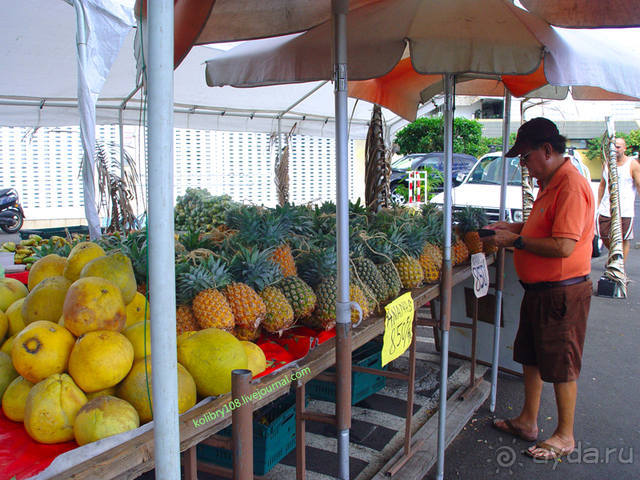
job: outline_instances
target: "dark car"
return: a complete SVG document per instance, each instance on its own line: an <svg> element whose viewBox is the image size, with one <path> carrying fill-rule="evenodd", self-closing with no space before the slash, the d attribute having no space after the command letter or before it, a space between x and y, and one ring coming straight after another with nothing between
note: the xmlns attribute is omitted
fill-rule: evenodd
<svg viewBox="0 0 640 480"><path fill-rule="evenodd" d="M393 201L403 204L406 199L403 194L393 193L399 185L407 186L408 171L422 170L428 167L441 173L444 174L444 152L433 152L429 153L419 153L409 154L392 162L392 171L390 179L390 188ZM453 186L460 184L469 171L470 171L477 161L474 156L466 154L454 153L453 157L452 174ZM429 189L429 194L433 194L441 192L443 188L442 185L438 185Z"/></svg>

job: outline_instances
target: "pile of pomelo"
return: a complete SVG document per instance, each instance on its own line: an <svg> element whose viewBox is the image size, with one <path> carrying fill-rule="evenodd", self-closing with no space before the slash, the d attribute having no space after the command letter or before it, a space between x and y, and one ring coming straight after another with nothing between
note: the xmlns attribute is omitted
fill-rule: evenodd
<svg viewBox="0 0 640 480"><path fill-rule="evenodd" d="M152 420L151 356L149 307L144 296L136 291L136 283L130 259L119 252L107 254L96 242L81 242L72 249L68 259L52 254L38 260L31 269L27 286L13 279L0 278L0 394L4 414L11 420L23 423L28 434L39 443L54 443L75 440L81 445L136 428L142 423ZM185 334L178 340L178 401L180 414L195 405L198 396L223 394L231 390L231 370L239 368L264 369L264 355L256 361L255 344L244 345L229 333L214 328Z"/></svg>

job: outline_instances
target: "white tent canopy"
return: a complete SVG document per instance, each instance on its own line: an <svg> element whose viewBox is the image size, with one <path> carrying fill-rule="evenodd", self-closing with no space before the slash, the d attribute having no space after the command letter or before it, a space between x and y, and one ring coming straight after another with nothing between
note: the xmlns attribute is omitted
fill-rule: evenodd
<svg viewBox="0 0 640 480"><path fill-rule="evenodd" d="M76 21L74 8L61 0L26 0L16 3L3 0L5 6L0 21L1 42L0 61L4 74L0 79L0 126L24 126L28 127L78 125L77 92ZM296 133L332 137L334 133L333 84L324 82L314 82L291 85L243 89L207 87L204 76L204 62L222 51L206 46L195 46L175 72L174 123L175 128L211 129L233 131L276 132L278 127L278 116L282 115L281 130L286 133L296 124ZM118 124L121 105L126 104L122 117L124 124L136 125L140 123L142 112L140 96L136 86L136 68L133 45L135 33L133 29L126 40L99 97L96 112L97 124ZM365 138L372 107L366 102L349 99L350 138ZM390 124L401 119L386 110L385 118Z"/></svg>

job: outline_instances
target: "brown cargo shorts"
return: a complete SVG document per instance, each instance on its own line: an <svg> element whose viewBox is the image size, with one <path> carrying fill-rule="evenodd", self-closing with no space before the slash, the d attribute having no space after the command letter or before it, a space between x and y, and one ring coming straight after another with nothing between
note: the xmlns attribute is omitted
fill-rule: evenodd
<svg viewBox="0 0 640 480"><path fill-rule="evenodd" d="M538 366L543 381L554 383L570 382L577 379L580 372L583 348L592 293L592 282L590 280L573 285L556 287L542 290L526 290L521 305L520 322L514 345L513 360L523 365Z"/></svg>

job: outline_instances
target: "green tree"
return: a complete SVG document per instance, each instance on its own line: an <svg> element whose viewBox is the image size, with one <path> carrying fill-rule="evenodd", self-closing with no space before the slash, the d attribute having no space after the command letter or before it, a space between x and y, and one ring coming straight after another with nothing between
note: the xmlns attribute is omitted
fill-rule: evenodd
<svg viewBox="0 0 640 480"><path fill-rule="evenodd" d="M402 154L444 151L443 117L422 117L397 132L395 141L399 147L399 152ZM478 121L455 117L453 127L453 153L465 153L477 156L481 154L482 126Z"/></svg>
<svg viewBox="0 0 640 480"><path fill-rule="evenodd" d="M635 152L640 151L640 129L630 131L627 135L620 133L615 136L618 138L624 138L627 145L626 155L631 155ZM587 141L587 150L586 155L589 160L593 161L602 162L602 137L597 137Z"/></svg>

